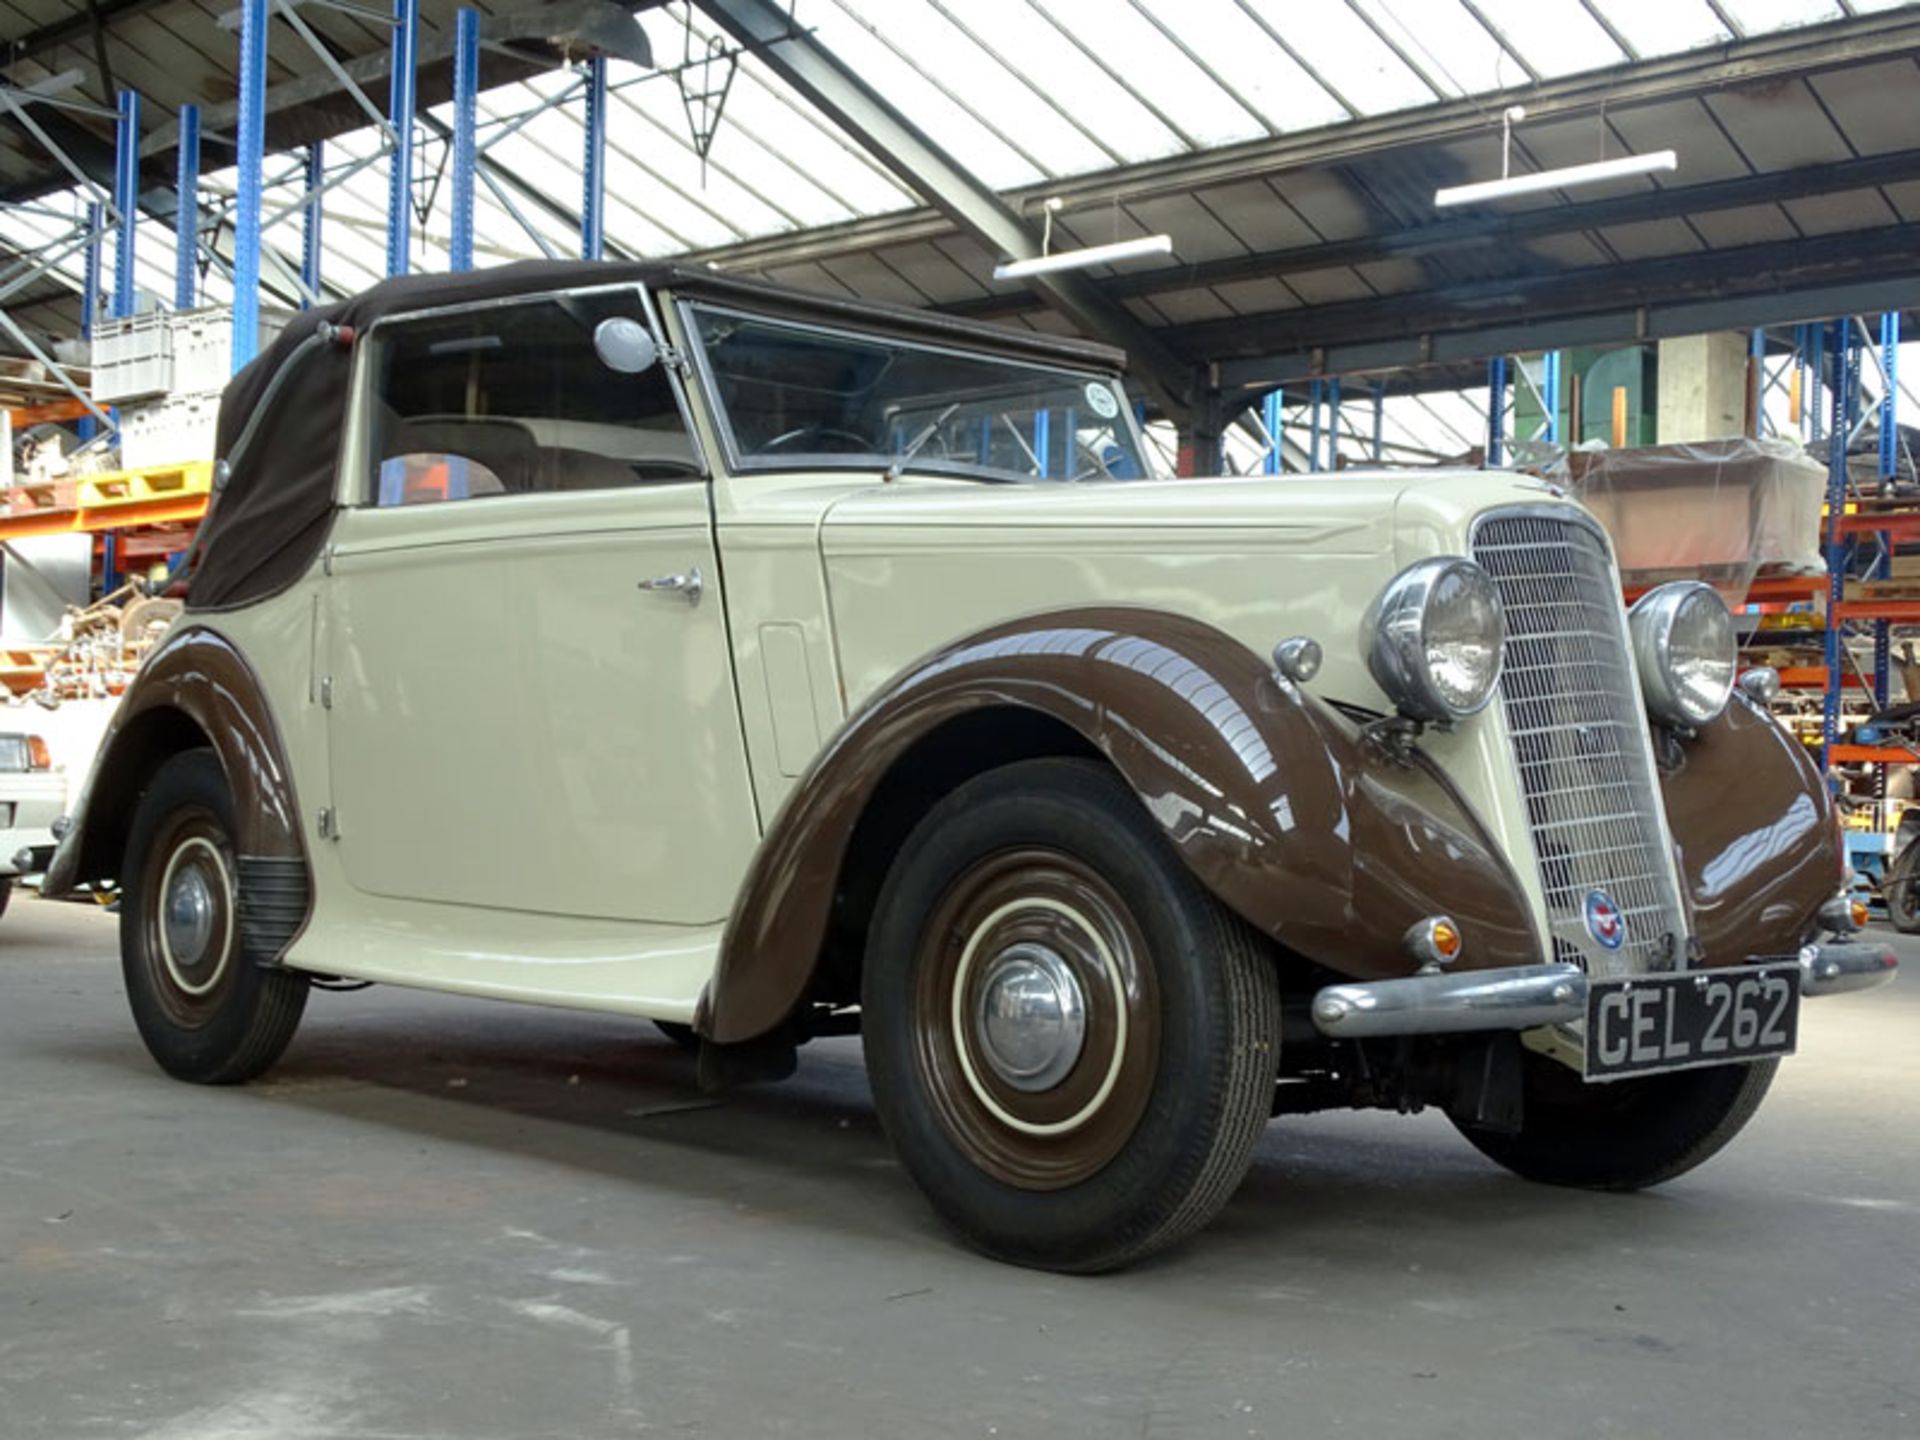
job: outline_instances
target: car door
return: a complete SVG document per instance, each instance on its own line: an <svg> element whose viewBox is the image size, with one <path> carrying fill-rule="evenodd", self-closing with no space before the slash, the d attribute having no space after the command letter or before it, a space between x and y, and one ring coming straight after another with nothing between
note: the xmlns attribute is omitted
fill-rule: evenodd
<svg viewBox="0 0 1920 1440"><path fill-rule="evenodd" d="M348 481L353 489L331 546L323 703L328 711L332 827L349 884L371 896L636 921L699 925L723 919L757 836L716 564L710 499L675 378L653 355L649 312L639 291L626 287L386 321L367 338Z"/></svg>

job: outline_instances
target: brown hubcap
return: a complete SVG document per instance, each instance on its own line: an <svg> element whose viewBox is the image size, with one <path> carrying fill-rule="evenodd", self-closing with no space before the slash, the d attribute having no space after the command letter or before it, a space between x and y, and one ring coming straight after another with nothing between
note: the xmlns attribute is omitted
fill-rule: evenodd
<svg viewBox="0 0 1920 1440"><path fill-rule="evenodd" d="M231 976L235 958L233 868L225 836L210 814L190 809L172 817L145 857L141 891L141 917L146 967L162 1007L174 1022L190 1028L202 1024L212 1015Z"/></svg>
<svg viewBox="0 0 1920 1440"><path fill-rule="evenodd" d="M956 877L929 917L915 957L915 1056L941 1126L974 1165L1008 1184L1031 1190L1058 1189L1085 1180L1111 1161L1133 1133L1151 1096L1159 1049L1158 994L1145 937L1114 887L1073 857L1049 849L1021 849L985 857Z"/></svg>

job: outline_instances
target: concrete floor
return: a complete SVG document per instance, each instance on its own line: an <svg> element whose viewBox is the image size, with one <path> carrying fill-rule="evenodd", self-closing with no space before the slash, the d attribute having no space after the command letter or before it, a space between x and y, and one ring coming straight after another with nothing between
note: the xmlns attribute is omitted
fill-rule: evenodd
<svg viewBox="0 0 1920 1440"><path fill-rule="evenodd" d="M1801 1048L1756 1122L1721 1160L1655 1194L1614 1198L1531 1188L1484 1163L1439 1119L1340 1115L1275 1124L1239 1197L1197 1243L1120 1276L1074 1281L992 1265L950 1245L887 1152L852 1043L814 1046L794 1081L712 1103L695 1092L690 1061L638 1024L391 991L316 995L288 1058L267 1082L225 1092L182 1086L153 1070L123 1008L110 915L22 896L0 924L0 1434L8 1440L100 1436L203 1440L411 1437L601 1437L653 1430L703 1436L1467 1436L1920 1435L1920 972L1885 992L1809 1005Z"/></svg>

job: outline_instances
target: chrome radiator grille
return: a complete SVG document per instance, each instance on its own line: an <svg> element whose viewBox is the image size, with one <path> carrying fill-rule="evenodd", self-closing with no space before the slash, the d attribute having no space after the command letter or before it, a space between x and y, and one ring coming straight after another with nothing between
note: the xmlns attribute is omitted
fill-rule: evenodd
<svg viewBox="0 0 1920 1440"><path fill-rule="evenodd" d="M1556 958L1576 959L1597 976L1642 972L1684 963L1683 921L1633 664L1628 650L1618 587L1603 537L1579 515L1549 513L1543 509L1490 512L1474 528L1473 557L1493 579L1505 608L1508 637L1500 691L1533 838ZM1609 900L1625 926L1617 949L1602 943Z"/></svg>

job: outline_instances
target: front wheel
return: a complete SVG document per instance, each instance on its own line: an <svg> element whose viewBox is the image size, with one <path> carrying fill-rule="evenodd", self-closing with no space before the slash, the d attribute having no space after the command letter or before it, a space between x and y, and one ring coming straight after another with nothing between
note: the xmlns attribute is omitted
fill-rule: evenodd
<svg viewBox="0 0 1920 1440"><path fill-rule="evenodd" d="M1560 1062L1532 1052L1525 1055L1523 1117L1518 1133L1499 1133L1456 1122L1464 1137L1486 1156L1524 1178L1548 1184L1627 1192L1657 1185L1693 1169L1723 1148L1752 1118L1773 1080L1778 1061L1718 1066L1590 1085Z"/></svg>
<svg viewBox="0 0 1920 1440"><path fill-rule="evenodd" d="M656 1020L652 1023L657 1032L677 1047L688 1052L698 1052L701 1043L700 1038L691 1025L672 1021Z"/></svg>
<svg viewBox="0 0 1920 1440"><path fill-rule="evenodd" d="M121 943L124 980L137 1027L155 1061L176 1078L207 1084L232 1084L254 1078L280 1057L299 1023L309 990L306 978L294 972L262 968L245 958L240 938L232 803L222 767L210 749L180 753L162 765L137 804L122 872Z"/></svg>
<svg viewBox="0 0 1920 1440"><path fill-rule="evenodd" d="M1076 1273L1112 1269L1174 1243L1202 1226L1223 1206L1245 1173L1271 1107L1279 1047L1279 991L1270 959L1254 936L1195 882L1122 780L1101 765L1075 760L1036 760L1001 768L964 785L930 811L900 850L878 900L863 972L863 1038L877 1109L898 1155L942 1218L980 1251L1016 1263Z"/></svg>

